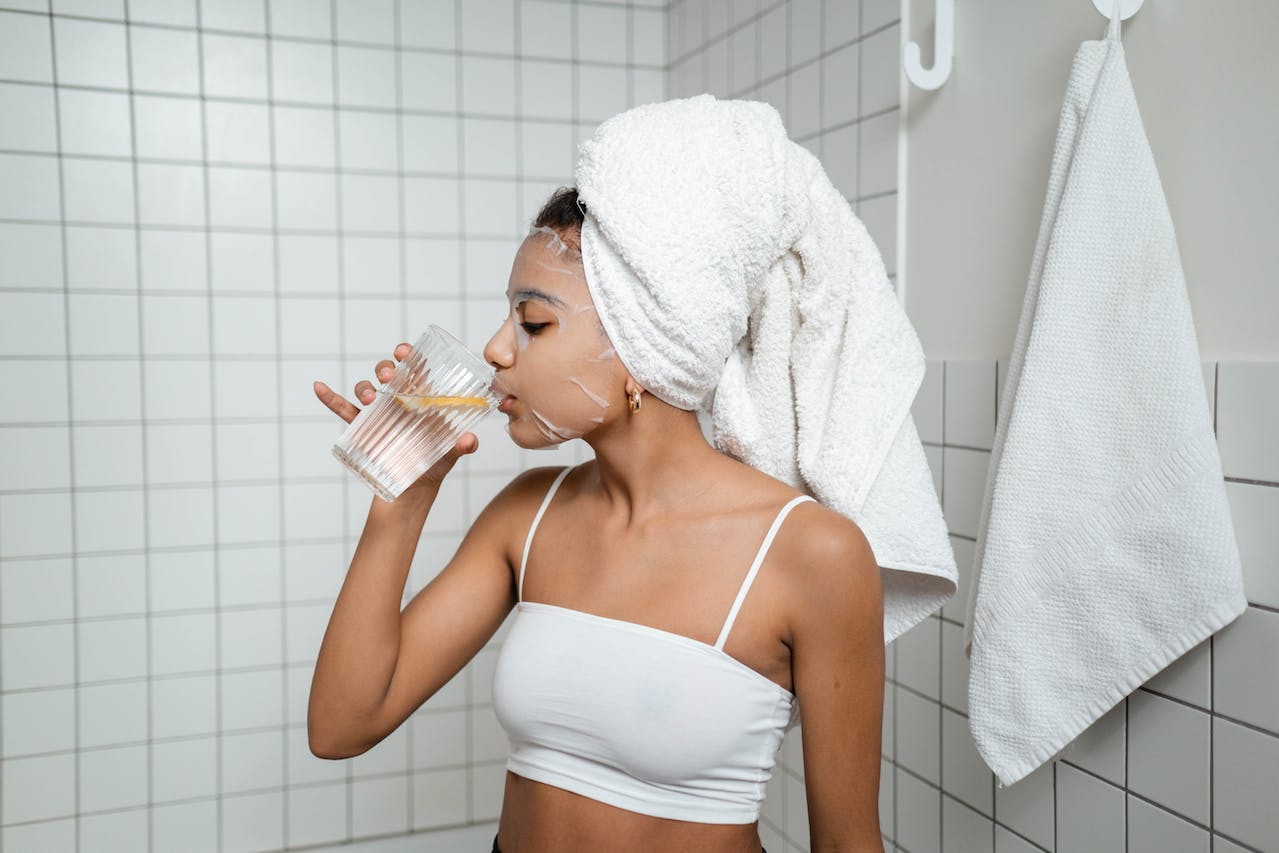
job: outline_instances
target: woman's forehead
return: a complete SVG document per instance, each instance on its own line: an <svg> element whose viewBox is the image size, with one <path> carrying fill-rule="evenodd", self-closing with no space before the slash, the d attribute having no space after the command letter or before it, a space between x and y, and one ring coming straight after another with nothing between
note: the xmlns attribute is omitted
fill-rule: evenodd
<svg viewBox="0 0 1279 853"><path fill-rule="evenodd" d="M533 233L526 238L515 257L508 289L508 296L517 303L521 292L528 298L540 298L553 305L556 301L570 305L590 301L584 270L579 254L564 246L552 232L551 238L542 233Z"/></svg>

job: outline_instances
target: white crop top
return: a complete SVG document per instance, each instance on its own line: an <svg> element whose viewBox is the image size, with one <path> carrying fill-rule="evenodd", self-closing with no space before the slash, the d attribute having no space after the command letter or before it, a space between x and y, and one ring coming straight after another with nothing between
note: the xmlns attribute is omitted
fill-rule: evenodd
<svg viewBox="0 0 1279 853"><path fill-rule="evenodd" d="M780 510L748 571L714 645L660 629L549 604L522 600L522 580L534 532L569 467L554 480L527 534L518 577L516 613L495 664L493 687L494 710L511 743L506 768L517 774L635 812L665 818L712 824L749 824L756 821L782 738L798 719L798 701L792 693L723 651L729 631L781 522L795 505L812 497L798 496Z"/></svg>

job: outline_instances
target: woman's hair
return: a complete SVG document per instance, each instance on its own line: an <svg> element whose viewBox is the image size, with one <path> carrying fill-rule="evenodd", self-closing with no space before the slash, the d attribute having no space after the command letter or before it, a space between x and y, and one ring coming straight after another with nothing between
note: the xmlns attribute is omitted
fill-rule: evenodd
<svg viewBox="0 0 1279 853"><path fill-rule="evenodd" d="M556 231L564 243L580 251L580 241L581 227L584 220L583 208L586 206L580 201L575 187L565 187L561 186L551 195L533 221L533 227L548 227Z"/></svg>

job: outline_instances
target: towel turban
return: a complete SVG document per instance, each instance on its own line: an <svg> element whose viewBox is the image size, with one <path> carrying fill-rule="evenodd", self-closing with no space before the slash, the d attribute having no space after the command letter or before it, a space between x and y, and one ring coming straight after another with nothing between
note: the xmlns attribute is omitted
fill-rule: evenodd
<svg viewBox="0 0 1279 853"><path fill-rule="evenodd" d="M722 451L799 489L857 522L874 550L884 583L886 643L919 621L953 595L957 574L940 506L909 409L925 372L922 346L888 280L881 256L863 225L810 151L789 140L777 110L763 102L718 99L706 94L636 107L606 120L580 148L575 180L586 211L580 242L587 284L602 324L624 366L646 390L677 408L709 412L714 445Z"/></svg>

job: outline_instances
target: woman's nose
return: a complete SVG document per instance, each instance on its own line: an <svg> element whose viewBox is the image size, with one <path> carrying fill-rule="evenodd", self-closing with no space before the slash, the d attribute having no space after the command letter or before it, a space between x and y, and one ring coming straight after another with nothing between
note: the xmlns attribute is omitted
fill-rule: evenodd
<svg viewBox="0 0 1279 853"><path fill-rule="evenodd" d="M487 362L495 368L508 368L513 362L513 355L514 351L512 322L508 316L497 331L489 340L482 351Z"/></svg>

